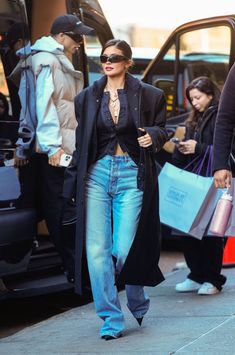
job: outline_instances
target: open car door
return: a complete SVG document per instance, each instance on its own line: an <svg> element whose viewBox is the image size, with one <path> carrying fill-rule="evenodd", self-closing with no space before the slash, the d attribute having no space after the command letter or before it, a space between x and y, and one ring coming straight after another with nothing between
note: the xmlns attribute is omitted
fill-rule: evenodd
<svg viewBox="0 0 235 355"><path fill-rule="evenodd" d="M208 18L187 23L178 27L169 37L155 58L146 69L142 80L161 89L165 92L167 103L167 128L171 137L175 133L181 139L184 135L184 121L190 109L190 105L187 101L185 94L185 90L189 83L196 77L205 75L211 79L221 88L222 88L229 70L235 59L235 15ZM163 151L158 154L159 162L163 165L165 161L170 161L172 152L174 148L174 144L167 141Z"/></svg>
<svg viewBox="0 0 235 355"><path fill-rule="evenodd" d="M101 50L102 45L109 39L113 37L112 32L105 18L101 8L96 0L24 0L1 0L0 5L0 90L5 101L7 114L0 118L0 243L0 298L18 297L19 294L30 295L56 291L73 287L67 283L61 268L61 261L55 249L45 228L37 228L39 206L35 205L29 207L26 203L19 203L22 193L18 178L18 170L14 166L14 155L15 145L18 135L19 118L21 107L18 95L18 86L19 82L10 80L9 76L16 67L19 59L14 50L14 44L10 47L6 40L7 34L15 23L23 23L25 28L24 38L29 33L31 44L39 37L49 35L51 24L57 16L67 13L78 14L86 25L95 29L95 36L85 36L85 43L71 59L76 69L83 72L85 80L85 86L89 85L89 61L86 53L87 49L93 47Z"/></svg>

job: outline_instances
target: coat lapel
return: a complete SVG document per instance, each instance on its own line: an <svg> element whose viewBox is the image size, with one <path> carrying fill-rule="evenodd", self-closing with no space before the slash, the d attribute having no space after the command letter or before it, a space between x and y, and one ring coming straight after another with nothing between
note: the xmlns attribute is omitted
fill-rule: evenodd
<svg viewBox="0 0 235 355"><path fill-rule="evenodd" d="M132 113L132 117L134 121L136 127L139 133L138 127L142 127L140 120L140 115L141 99L141 95L139 95L139 90L141 90L140 82L128 74L126 74L126 86L128 87L127 92L127 98L129 106L130 112Z"/></svg>
<svg viewBox="0 0 235 355"><path fill-rule="evenodd" d="M106 77L104 76L98 81L94 83L94 84L87 93L87 100L86 111L87 111L86 115L87 119L86 130L88 142L90 145L90 141L92 136L94 126L96 121L97 115L98 110L100 106L105 85L106 85Z"/></svg>

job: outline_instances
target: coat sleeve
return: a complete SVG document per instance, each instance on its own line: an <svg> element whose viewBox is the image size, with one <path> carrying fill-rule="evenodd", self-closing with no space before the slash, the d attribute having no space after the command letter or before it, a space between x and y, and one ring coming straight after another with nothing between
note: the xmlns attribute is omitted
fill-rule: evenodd
<svg viewBox="0 0 235 355"><path fill-rule="evenodd" d="M206 152L208 147L213 145L215 127L215 123L217 114L217 110L212 114L208 123L208 127L206 130L208 133L206 142L202 141L202 139L199 139L199 143L198 141L195 148L195 154L204 156L204 155Z"/></svg>
<svg viewBox="0 0 235 355"><path fill-rule="evenodd" d="M152 148L153 146L153 152L157 152L160 151L163 146L168 139L168 137L167 132L165 128L166 120L166 101L163 92L159 93L155 99L155 104L154 121L154 125L150 127L149 126L145 126L143 127L146 131L151 137L153 143Z"/></svg>
<svg viewBox="0 0 235 355"><path fill-rule="evenodd" d="M191 159L191 155L186 155L180 152L176 145L172 154L172 161L173 165L183 169L188 165ZM184 141L191 139L192 132L186 124L185 129L186 129L185 134L185 136L183 140Z"/></svg>
<svg viewBox="0 0 235 355"><path fill-rule="evenodd" d="M233 136L233 131L235 127L235 65L234 63L228 75L221 95L217 118L216 121L214 139L214 146L213 167L213 171L224 169L230 170L229 162L229 158Z"/></svg>
<svg viewBox="0 0 235 355"><path fill-rule="evenodd" d="M76 196L77 175L78 165L79 143L80 141L79 136L81 131L80 112L79 106L80 108L79 99L79 94L75 99L75 113L78 124L76 130L76 146L73 155L71 163L66 169L65 172L64 182L63 193L63 197L67 199L75 198Z"/></svg>
<svg viewBox="0 0 235 355"><path fill-rule="evenodd" d="M174 165L180 168L184 169L187 165L189 163L189 159L187 155L182 154L177 148L176 146L172 154L172 161L173 165Z"/></svg>

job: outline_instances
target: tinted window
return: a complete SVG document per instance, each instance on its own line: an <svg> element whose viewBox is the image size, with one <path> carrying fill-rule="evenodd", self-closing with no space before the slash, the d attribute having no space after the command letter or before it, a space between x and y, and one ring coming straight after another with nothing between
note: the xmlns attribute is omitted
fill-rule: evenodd
<svg viewBox="0 0 235 355"><path fill-rule="evenodd" d="M231 45L231 34L229 26L214 26L216 27L196 29L192 31L184 33L174 39L171 44L162 56L157 58L155 65L148 76L148 80L154 85L162 89L166 88L167 105L168 117L184 113L188 111L190 107L185 96L185 89L190 82L198 76L205 75L210 77L221 89L223 85L229 69L229 61Z"/></svg>

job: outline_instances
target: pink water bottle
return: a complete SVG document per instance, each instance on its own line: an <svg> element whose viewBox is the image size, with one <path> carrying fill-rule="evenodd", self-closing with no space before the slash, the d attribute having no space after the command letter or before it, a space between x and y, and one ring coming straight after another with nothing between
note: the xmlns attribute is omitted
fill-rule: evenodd
<svg viewBox="0 0 235 355"><path fill-rule="evenodd" d="M227 226L231 212L233 204L232 203L232 196L228 193L226 192L222 194L222 195L218 202L212 219L209 230L211 232L215 235L220 236L224 236Z"/></svg>

